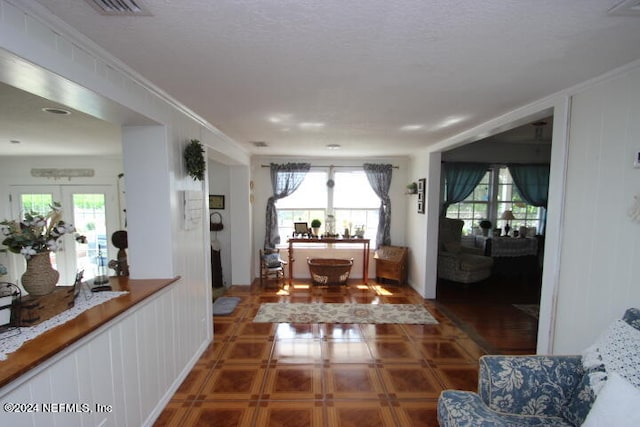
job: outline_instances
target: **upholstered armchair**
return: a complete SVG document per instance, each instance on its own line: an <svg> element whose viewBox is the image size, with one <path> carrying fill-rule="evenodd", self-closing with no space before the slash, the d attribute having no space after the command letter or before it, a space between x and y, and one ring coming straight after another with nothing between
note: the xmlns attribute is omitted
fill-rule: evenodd
<svg viewBox="0 0 640 427"><path fill-rule="evenodd" d="M582 355L556 355L506 356L492 355L481 357L479 361L479 380L477 393L468 391L446 390L441 393L438 403L438 420L441 427L475 427L580 426L591 417L588 425L605 425L592 420L602 415L602 406L597 407L593 378L602 378L615 373L604 372L605 366L601 358L594 366L586 368ZM636 340L640 340L640 310L630 307L619 322L630 326L622 326L636 332ZM623 339L614 336L613 342L622 347L614 352L618 355L629 353L636 354L634 361L632 357L620 357L633 368L639 357L629 340ZM599 341L592 348L606 347L606 340ZM620 408L604 408L609 411L621 412ZM598 399L605 393L602 387ZM612 422L611 427L619 424Z"/></svg>
<svg viewBox="0 0 640 427"><path fill-rule="evenodd" d="M438 419L441 427L530 426L574 426L562 417L562 408L568 405L572 392L577 386L583 373L579 356L482 356L479 361L479 384L477 393L465 391L447 390L441 394L438 404Z"/></svg>
<svg viewBox="0 0 640 427"><path fill-rule="evenodd" d="M490 276L493 264L493 259L483 255L483 249L469 247L461 245L461 236L464 223L462 220L440 217L439 232L438 273L438 277L444 279L464 283L473 283L481 281Z"/></svg>

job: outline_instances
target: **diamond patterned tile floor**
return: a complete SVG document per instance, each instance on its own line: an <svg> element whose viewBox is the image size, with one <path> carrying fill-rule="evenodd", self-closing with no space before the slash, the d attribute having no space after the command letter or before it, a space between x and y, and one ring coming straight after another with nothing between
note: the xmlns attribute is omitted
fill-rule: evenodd
<svg viewBox="0 0 640 427"><path fill-rule="evenodd" d="M230 288L225 295L242 298L236 309L230 316L216 316L214 320L214 340L177 391L154 426L285 426L289 427L378 426L410 427L415 426L436 426L436 403L441 390L448 388L475 390L477 386L477 358L485 352L441 312L435 303L424 300L410 287L355 283L340 287L315 287L301 283L285 289L261 289L257 286ZM288 324L252 323L261 302L291 302L423 304L438 321L438 325L370 324Z"/></svg>

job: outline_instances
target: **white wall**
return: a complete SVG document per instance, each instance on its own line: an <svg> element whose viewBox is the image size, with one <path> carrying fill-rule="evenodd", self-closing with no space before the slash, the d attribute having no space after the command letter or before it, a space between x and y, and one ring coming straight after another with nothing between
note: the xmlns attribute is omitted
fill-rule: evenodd
<svg viewBox="0 0 640 427"><path fill-rule="evenodd" d="M411 249L408 255L408 283L425 298L435 298L435 283L431 289L427 284L429 278L427 272L434 269L435 258L428 256L431 236L428 232L428 220L434 209L434 203L426 198L425 203L425 214L417 213L417 195L407 196L406 222L407 226L407 244ZM434 185L439 186L439 179L436 175L436 183L432 175L430 158L434 155L425 150L415 154L408 167L409 181L416 181L422 178L426 178L426 195L429 191ZM439 164L440 154L435 153L436 160Z"/></svg>
<svg viewBox="0 0 640 427"><path fill-rule="evenodd" d="M588 87L573 96L572 103L569 149L561 255L560 284L558 291L554 351L558 353L572 353L580 351L595 340L611 320L620 318L626 308L640 306L640 288L637 274L640 255L640 224L629 219L628 212L634 203L634 196L640 195L640 169L633 169L633 161L640 149L640 67L636 67L624 74Z"/></svg>
<svg viewBox="0 0 640 427"><path fill-rule="evenodd" d="M251 247L253 233L251 200L249 195L250 187L250 174L248 165L233 165L230 170L230 214L233 219L231 225L231 235L234 237L231 241L231 252L233 284L244 285L249 285L252 281L252 252L246 249Z"/></svg>

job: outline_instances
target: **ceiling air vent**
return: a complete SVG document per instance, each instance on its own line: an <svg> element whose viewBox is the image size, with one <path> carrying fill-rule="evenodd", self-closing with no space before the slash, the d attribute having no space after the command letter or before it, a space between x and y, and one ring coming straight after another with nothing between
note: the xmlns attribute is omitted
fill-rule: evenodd
<svg viewBox="0 0 640 427"><path fill-rule="evenodd" d="M100 14L112 16L150 16L151 14L147 8L141 0L86 0L89 4L97 10Z"/></svg>
<svg viewBox="0 0 640 427"><path fill-rule="evenodd" d="M640 0L624 0L607 11L609 15L624 16L640 16Z"/></svg>

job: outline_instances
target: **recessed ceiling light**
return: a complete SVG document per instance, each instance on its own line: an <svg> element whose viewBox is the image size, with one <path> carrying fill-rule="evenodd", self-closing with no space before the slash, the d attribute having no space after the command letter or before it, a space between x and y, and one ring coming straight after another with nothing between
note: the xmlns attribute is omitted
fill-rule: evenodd
<svg viewBox="0 0 640 427"><path fill-rule="evenodd" d="M415 124L413 125L406 125L401 127L400 129L403 131L414 131L419 130L424 128L424 125Z"/></svg>
<svg viewBox="0 0 640 427"><path fill-rule="evenodd" d="M69 115L72 113L69 111L61 108L49 107L44 107L46 108L42 108L42 111L53 114L62 115Z"/></svg>
<svg viewBox="0 0 640 427"><path fill-rule="evenodd" d="M298 126L303 129L316 129L321 128L325 126L325 123L319 122L300 122Z"/></svg>
<svg viewBox="0 0 640 427"><path fill-rule="evenodd" d="M291 116L293 115L286 113L288 114L282 113L277 113L279 114L274 114L268 117L268 121L275 124L282 123L289 123L291 120Z"/></svg>
<svg viewBox="0 0 640 427"><path fill-rule="evenodd" d="M337 144L327 144L326 147L330 150L337 150L341 148L341 145Z"/></svg>
<svg viewBox="0 0 640 427"><path fill-rule="evenodd" d="M433 127L433 130L438 130L446 128L462 122L468 119L468 116L464 116L460 115L461 116L449 116L445 118L438 124Z"/></svg>

